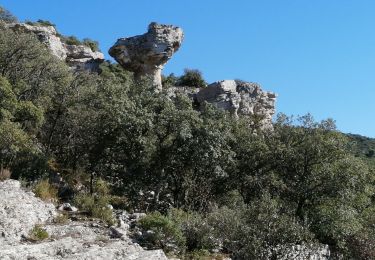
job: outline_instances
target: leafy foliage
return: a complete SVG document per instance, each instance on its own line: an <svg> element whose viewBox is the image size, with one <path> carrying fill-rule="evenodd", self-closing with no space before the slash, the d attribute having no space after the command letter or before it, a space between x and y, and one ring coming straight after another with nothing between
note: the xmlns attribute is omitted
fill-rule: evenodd
<svg viewBox="0 0 375 260"><path fill-rule="evenodd" d="M70 71L68 67L49 53L34 35L10 30L0 23L0 167L12 173L12 177L35 181L57 172L72 186L84 186L74 199L78 206L89 214L113 225L112 210L107 206L115 198L127 203L126 208L135 211L154 212L141 221L142 228L151 230L149 241L154 247L169 248L172 242L177 245L178 251L193 255L218 250L240 259L264 259L275 255L275 248L281 244L326 243L347 258L371 259L374 253L371 247L375 242L374 223L374 168L372 152L372 140L355 136L345 136L336 130L332 119L316 122L310 114L296 119L281 114L276 118L273 131L259 129L254 118L236 118L207 104L200 112L196 110L191 100L184 96L169 97L167 92L156 93L146 82L134 83L132 74L121 69L119 65L104 61L98 74ZM177 85L202 87L206 85L200 72L187 69L182 77L169 76L164 79L164 85ZM40 184L40 193L51 197L47 181ZM66 38L68 44L82 44L77 38ZM86 40L86 44L94 50L98 47L92 40Z"/></svg>
<svg viewBox="0 0 375 260"><path fill-rule="evenodd" d="M166 216L163 215L158 212L154 212L139 220L139 224L142 229L146 232L148 231L148 235L146 236L144 242L152 245L157 248L161 248L167 251L167 252L173 249L168 246L175 244L178 246L179 250L183 251L184 249L185 241L181 231L178 227L175 222L174 222Z"/></svg>
<svg viewBox="0 0 375 260"><path fill-rule="evenodd" d="M177 81L177 85L180 86L186 86L199 88L203 88L207 86L207 84L203 78L202 73L201 71L194 69L186 69L185 68L184 73Z"/></svg>

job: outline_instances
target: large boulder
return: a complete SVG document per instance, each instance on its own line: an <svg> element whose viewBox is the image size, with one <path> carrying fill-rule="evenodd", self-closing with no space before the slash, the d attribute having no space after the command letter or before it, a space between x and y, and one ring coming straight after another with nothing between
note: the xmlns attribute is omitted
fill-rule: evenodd
<svg viewBox="0 0 375 260"><path fill-rule="evenodd" d="M243 115L246 116L254 116L258 117L260 126L265 129L272 129L272 117L275 112L275 108L276 94L271 92L263 91L259 85L255 83L231 80L224 80L213 83L202 89L196 94L196 100L202 107L206 101L207 102L212 104L218 108L231 112L235 116Z"/></svg>
<svg viewBox="0 0 375 260"><path fill-rule="evenodd" d="M6 26L16 31L27 33L32 33L36 35L40 42L44 44L51 52L55 56L59 59L67 62L70 67L75 70L80 70L97 71L100 65L104 60L104 54L98 51L94 51L88 46L82 44L78 45L73 45L65 43L57 32L54 26L44 25L36 23L33 25L25 23L11 23Z"/></svg>
<svg viewBox="0 0 375 260"><path fill-rule="evenodd" d="M125 69L134 72L136 80L145 77L151 78L152 82L156 89L162 89L161 76L161 72L164 66L181 45L184 35L181 28L169 25L164 25L155 23L151 23L148 28L148 32L142 35L126 38L122 38L118 39L114 46L110 47L109 54Z"/></svg>

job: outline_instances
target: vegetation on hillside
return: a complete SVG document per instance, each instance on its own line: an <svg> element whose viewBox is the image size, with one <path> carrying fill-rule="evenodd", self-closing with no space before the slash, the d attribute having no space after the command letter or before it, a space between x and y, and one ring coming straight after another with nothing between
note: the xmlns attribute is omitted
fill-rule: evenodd
<svg viewBox="0 0 375 260"><path fill-rule="evenodd" d="M13 178L39 182L58 172L71 185L76 201L93 216L98 216L108 222L113 221L106 212L98 211L97 205L102 209L113 198L122 198L128 210L151 213L139 225L153 232L146 244L188 256L218 250L237 259L265 259L272 256L276 247L283 244L320 243L328 244L347 259L373 259L375 252L373 245L375 241L374 166L366 161L366 157L372 158L373 140L365 140L366 146L358 145L357 153L352 151L353 136L346 136L337 131L332 120L315 121L311 115L295 118L280 114L276 119L273 131L262 131L246 117L235 119L229 113L218 110L208 104L199 112L195 109L190 99L182 95L170 100L164 92L155 93L147 83L133 83L132 74L122 70L117 64L104 63L99 74L72 71L62 62L53 57L33 35L11 31L0 24L0 169L9 169ZM78 182L85 188L79 192L73 189ZM187 73L176 81L190 80ZM44 192L48 182L39 188ZM177 248L170 248L171 240ZM362 139L355 138L361 145Z"/></svg>

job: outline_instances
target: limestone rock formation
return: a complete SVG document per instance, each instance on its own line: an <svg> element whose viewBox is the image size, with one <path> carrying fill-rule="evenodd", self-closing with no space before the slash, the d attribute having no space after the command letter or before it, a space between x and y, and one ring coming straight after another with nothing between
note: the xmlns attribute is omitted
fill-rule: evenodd
<svg viewBox="0 0 375 260"><path fill-rule="evenodd" d="M255 116L259 118L261 126L266 129L272 128L272 117L275 112L275 107L276 95L275 93L263 91L259 85L254 83L231 80L225 80L213 83L202 89L196 94L196 99L199 104L202 105L207 102L212 104L218 108L229 111L236 116L242 115Z"/></svg>
<svg viewBox="0 0 375 260"><path fill-rule="evenodd" d="M54 55L59 59L67 62L67 64L75 70L83 70L96 71L100 63L104 62L104 54L98 51L92 51L90 47L83 45L71 45L64 43L58 34L54 26L42 25L37 25L39 24L32 25L24 23L15 23L6 25L10 28L14 30L29 33L34 33L37 37L51 52Z"/></svg>
<svg viewBox="0 0 375 260"><path fill-rule="evenodd" d="M320 260L337 259L333 257L332 258L330 250L328 245L320 244L304 244L300 245L282 245L272 249L272 254L270 251L270 259L289 260L289 259L300 260Z"/></svg>
<svg viewBox="0 0 375 260"><path fill-rule="evenodd" d="M51 50L52 54L59 58L61 60L65 60L67 56L67 52L61 40L57 35L57 31L56 31L55 27L51 26L39 25L31 25L24 23L15 23L11 24L8 24L8 27L14 30L24 32L31 32L35 34L39 40L41 42L44 44Z"/></svg>
<svg viewBox="0 0 375 260"><path fill-rule="evenodd" d="M12 180L7 180L0 183L0 249L2 244L11 244L18 243L22 237L26 237L28 233L34 226L34 225L43 223L53 218L56 214L54 205L46 203L35 197L33 193L23 191L18 181Z"/></svg>
<svg viewBox="0 0 375 260"><path fill-rule="evenodd" d="M103 62L104 60L104 54L98 51L92 51L90 47L83 45L70 45L64 44L67 54L66 61L68 65L76 70L83 70L96 71L98 68L99 64Z"/></svg>
<svg viewBox="0 0 375 260"><path fill-rule="evenodd" d="M160 90L162 88L161 77L161 71L166 63L179 48L183 40L183 32L181 28L168 25L163 25L155 23L151 23L148 28L148 32L142 35L126 38L122 38L118 39L114 46L110 47L109 54L125 69L134 72L136 78L147 77L151 77L153 83L156 88Z"/></svg>
<svg viewBox="0 0 375 260"><path fill-rule="evenodd" d="M130 260L141 260L145 259L154 260L168 260L162 250L144 250L141 246L134 242L127 235L128 223L122 223L117 227L113 227L109 228L98 221L93 220L71 221L61 224L56 224L50 221L57 214L54 205L46 203L35 197L32 192L28 192L22 189L19 182L14 180L7 180L0 183L0 259L5 260L19 260L42 259L46 260L65 259L75 260L90 259L98 259L115 260L119 259ZM43 229L49 234L49 238L45 240L37 242L28 241L29 231L37 224L41 224ZM128 222L127 218L122 218L123 222Z"/></svg>

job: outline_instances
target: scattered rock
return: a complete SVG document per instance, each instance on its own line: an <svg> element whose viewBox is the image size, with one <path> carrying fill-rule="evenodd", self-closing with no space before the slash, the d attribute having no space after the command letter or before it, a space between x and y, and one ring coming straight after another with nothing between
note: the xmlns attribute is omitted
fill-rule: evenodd
<svg viewBox="0 0 375 260"><path fill-rule="evenodd" d="M151 23L148 28L148 32L142 35L126 38L122 38L118 39L114 46L110 47L109 54L125 69L134 72L136 80L145 77L151 77L153 83L156 89L160 90L162 88L161 77L161 71L166 63L179 48L183 40L183 32L181 28L168 25L164 25L155 23Z"/></svg>
<svg viewBox="0 0 375 260"><path fill-rule="evenodd" d="M274 259L287 260L291 259L298 260L326 260L331 259L331 255L330 250L328 245L318 244L311 244L309 245L305 244L303 245L283 245L273 249L270 255L270 259Z"/></svg>
<svg viewBox="0 0 375 260"><path fill-rule="evenodd" d="M132 241L127 235L127 229L116 227L107 228L104 224L88 221L73 221L62 224L54 224L46 221L51 220L57 214L54 205L46 203L35 197L33 193L24 191L21 187L19 182L14 180L7 180L0 183L0 259L5 260L12 260L43 259L47 260L64 259L77 260L90 259L100 259L113 260L122 259L141 260L145 259L156 260L168 260L162 250L154 250L146 251L140 246ZM37 224L44 224L43 228L49 235L49 239L35 243L31 243L27 241L22 241L22 237L28 237L29 231ZM123 217L124 227L128 222L127 213L118 213ZM64 204L59 208L72 207L71 205Z"/></svg>
<svg viewBox="0 0 375 260"><path fill-rule="evenodd" d="M58 210L62 211L77 212L78 210L77 208L73 206L69 203L64 203L58 207Z"/></svg>

